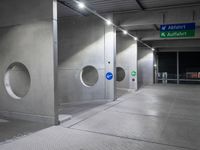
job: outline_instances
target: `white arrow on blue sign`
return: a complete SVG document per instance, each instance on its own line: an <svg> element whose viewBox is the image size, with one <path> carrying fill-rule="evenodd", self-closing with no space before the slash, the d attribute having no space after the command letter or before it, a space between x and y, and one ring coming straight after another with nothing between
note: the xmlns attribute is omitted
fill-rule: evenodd
<svg viewBox="0 0 200 150"><path fill-rule="evenodd" d="M160 30L161 32L168 31L173 31L188 30L195 30L196 26L196 24L194 23L185 23L183 24L168 24L162 25L160 26Z"/></svg>
<svg viewBox="0 0 200 150"><path fill-rule="evenodd" d="M109 71L106 75L106 79L108 80L112 80L113 78L113 74L110 72Z"/></svg>

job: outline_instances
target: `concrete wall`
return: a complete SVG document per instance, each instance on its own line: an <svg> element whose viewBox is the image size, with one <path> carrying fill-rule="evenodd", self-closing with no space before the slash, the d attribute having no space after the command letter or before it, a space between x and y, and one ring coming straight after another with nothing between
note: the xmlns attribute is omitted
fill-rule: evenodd
<svg viewBox="0 0 200 150"><path fill-rule="evenodd" d="M120 67L124 69L125 73L125 78L123 81L119 82L117 82L117 88L120 88L133 89L137 90L137 74L136 75L135 77L131 75L132 71L136 71L136 74L137 72L137 42L133 40L133 38L128 37L130 36L125 36L121 34L123 33L118 33L117 36L117 50L116 63L116 67ZM135 81L131 80L134 79L135 79Z"/></svg>
<svg viewBox="0 0 200 150"><path fill-rule="evenodd" d="M115 43L115 32L113 28L109 26L105 26L104 22L98 18L89 16L87 17L77 17L75 18L71 17L63 18L59 19L59 28L58 32L59 46L59 56L58 83L58 87L59 99L61 103L69 103L67 104L77 103L92 102L97 100L108 99L114 99L114 79L110 81L106 80L105 76L106 72L110 72L114 73L114 65ZM82 84L80 76L82 69L86 66L92 66L96 68L98 72L99 76L97 83L91 87L87 87Z"/></svg>
<svg viewBox="0 0 200 150"><path fill-rule="evenodd" d="M153 51L147 48L142 47L138 47L138 81L139 87L147 85L152 85L154 80L154 73L153 69L154 65L154 56Z"/></svg>
<svg viewBox="0 0 200 150"><path fill-rule="evenodd" d="M53 3L53 0L12 0L14 1L1 0L0 5L0 16L1 20L0 25L0 115L13 118L35 121L51 124L57 124L57 110L55 104L55 90L54 83L56 64L56 57L55 55L57 50L54 44L57 40L53 33L54 28L53 23L56 24L56 10L52 7L56 8L56 2ZM27 95L20 99L15 99L10 96L6 90L4 81L6 71L10 65L15 62L19 62L25 65L29 72L30 76L30 88L28 91ZM16 74L11 77L13 81L19 79L20 74L19 72L23 70L15 70ZM12 82L14 88L20 88L19 82ZM27 82L25 80L25 88Z"/></svg>

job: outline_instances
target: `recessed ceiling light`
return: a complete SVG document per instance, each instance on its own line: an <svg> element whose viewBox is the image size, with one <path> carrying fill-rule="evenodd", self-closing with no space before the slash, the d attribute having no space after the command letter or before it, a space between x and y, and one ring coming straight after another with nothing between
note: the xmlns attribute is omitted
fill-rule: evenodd
<svg viewBox="0 0 200 150"><path fill-rule="evenodd" d="M136 37L134 37L134 40L137 41L139 39Z"/></svg>
<svg viewBox="0 0 200 150"><path fill-rule="evenodd" d="M106 24L109 25L113 24L112 23L111 20L107 19L109 20L106 20Z"/></svg>
<svg viewBox="0 0 200 150"><path fill-rule="evenodd" d="M123 34L126 35L128 34L128 31L124 30L123 29Z"/></svg>
<svg viewBox="0 0 200 150"><path fill-rule="evenodd" d="M85 4L82 2L78 2L78 6L80 9L84 9L85 8Z"/></svg>

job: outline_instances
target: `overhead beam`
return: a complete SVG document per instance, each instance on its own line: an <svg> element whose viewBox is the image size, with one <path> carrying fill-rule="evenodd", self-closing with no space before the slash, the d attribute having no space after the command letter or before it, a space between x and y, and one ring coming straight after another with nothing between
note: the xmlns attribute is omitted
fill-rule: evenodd
<svg viewBox="0 0 200 150"><path fill-rule="evenodd" d="M155 11L147 12L146 10L141 12L131 13L127 13L119 14L115 15L116 20L120 22L122 27L129 27L137 25L137 26L140 25L144 26L145 25L162 24L179 23L192 22L196 22L198 26L199 23L200 25L200 20L197 18L200 18L200 10L199 12L200 6L196 6L198 7L193 7L177 9L163 10L159 11Z"/></svg>
<svg viewBox="0 0 200 150"><path fill-rule="evenodd" d="M175 5L167 6L159 7L149 8L145 8L145 11L159 11L163 10L176 9L182 8L193 7L200 6L200 2L195 2L197 3L192 3L179 5ZM135 12L133 13L140 12L142 11L137 9L135 9L137 10L133 9L135 10L131 10L119 11L115 11L112 13L119 14L128 13L132 13Z"/></svg>
<svg viewBox="0 0 200 150"><path fill-rule="evenodd" d="M200 44L199 40L196 40L192 39L194 40L190 39L192 40L186 39L181 39L183 40L179 39L180 40L176 39L178 40L168 40L152 41L148 42L146 41L147 43L157 49L164 48L186 48L184 47L191 48L199 48L200 50Z"/></svg>
<svg viewBox="0 0 200 150"><path fill-rule="evenodd" d="M135 0L138 5L141 9L141 10L145 10L145 8L140 1L141 0Z"/></svg>
<svg viewBox="0 0 200 150"><path fill-rule="evenodd" d="M57 2L61 4L66 7L67 7L79 15L83 16L87 16L82 13L84 12L81 12L77 9L76 9L68 3L66 1L58 0Z"/></svg>
<svg viewBox="0 0 200 150"><path fill-rule="evenodd" d="M158 31L159 31L159 27L155 24L154 23L155 30Z"/></svg>
<svg viewBox="0 0 200 150"><path fill-rule="evenodd" d="M162 48L156 49L160 52L173 52L177 51L182 52L194 52L198 51L199 53L200 49L199 47L178 47L172 48L174 47L170 48Z"/></svg>

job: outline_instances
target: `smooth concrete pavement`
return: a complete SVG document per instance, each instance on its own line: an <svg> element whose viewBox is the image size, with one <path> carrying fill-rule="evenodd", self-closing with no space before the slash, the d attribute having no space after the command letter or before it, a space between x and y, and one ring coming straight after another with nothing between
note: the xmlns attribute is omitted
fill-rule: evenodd
<svg viewBox="0 0 200 150"><path fill-rule="evenodd" d="M59 126L54 126L20 138L16 140L4 142L0 143L0 150L79 150L200 150L200 99L199 86L191 85L155 85L153 86L147 86L136 92L129 92L120 97L117 101L105 104L89 110L72 118L70 121L65 122Z"/></svg>

